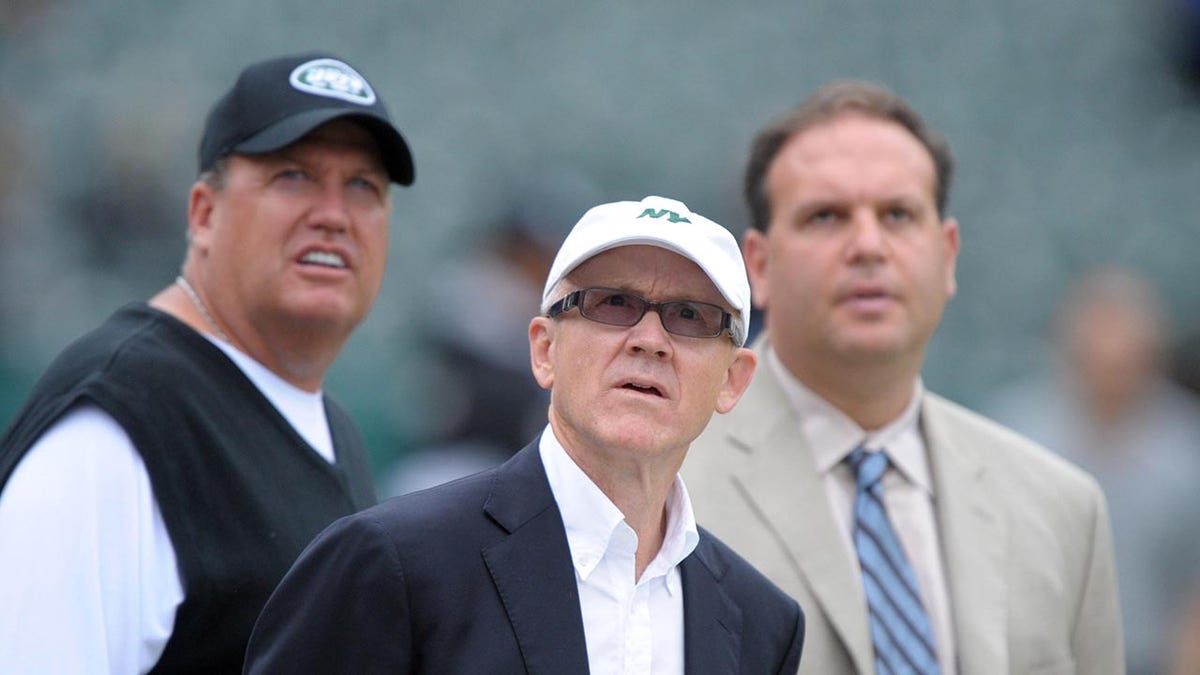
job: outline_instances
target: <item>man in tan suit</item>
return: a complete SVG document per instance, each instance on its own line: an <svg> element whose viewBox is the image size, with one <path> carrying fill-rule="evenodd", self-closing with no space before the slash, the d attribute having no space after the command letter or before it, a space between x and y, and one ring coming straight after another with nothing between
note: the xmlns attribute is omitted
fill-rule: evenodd
<svg viewBox="0 0 1200 675"><path fill-rule="evenodd" d="M801 603L810 623L800 672L825 675L845 673L1122 673L1124 666L1107 504L1093 479L1045 449L924 389L919 375L927 345L955 288L955 265L960 244L958 223L944 214L953 163L947 146L904 101L875 84L845 82L828 85L755 137L744 184L753 224L742 242L756 305L767 311L764 337L754 344L762 365L738 408L712 420L683 467L699 520Z"/></svg>

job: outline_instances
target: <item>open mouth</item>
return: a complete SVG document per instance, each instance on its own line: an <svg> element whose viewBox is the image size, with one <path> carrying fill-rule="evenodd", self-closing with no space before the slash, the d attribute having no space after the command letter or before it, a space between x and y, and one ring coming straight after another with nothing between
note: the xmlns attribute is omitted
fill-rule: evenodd
<svg viewBox="0 0 1200 675"><path fill-rule="evenodd" d="M640 393L647 394L659 397L663 397L662 392L656 387L649 385L641 385L634 383L627 383L621 388L632 390Z"/></svg>
<svg viewBox="0 0 1200 675"><path fill-rule="evenodd" d="M310 251L300 259L300 264L313 265L337 269L346 269L346 264L342 256L335 253L324 251Z"/></svg>

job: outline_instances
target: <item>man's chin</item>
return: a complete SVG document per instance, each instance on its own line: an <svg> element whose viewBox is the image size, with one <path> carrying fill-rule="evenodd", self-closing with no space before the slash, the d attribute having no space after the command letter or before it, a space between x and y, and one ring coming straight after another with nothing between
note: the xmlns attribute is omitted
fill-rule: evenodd
<svg viewBox="0 0 1200 675"><path fill-rule="evenodd" d="M669 451L675 445L672 441L676 434L675 430L662 428L662 422L627 417L620 420L614 420L614 424L608 425L599 437L603 444L619 452L634 455L654 456Z"/></svg>
<svg viewBox="0 0 1200 675"><path fill-rule="evenodd" d="M840 343L838 350L845 358L857 361L884 362L894 359L905 353L908 342L894 330L876 330L874 331L861 331L854 335L846 336Z"/></svg>
<svg viewBox="0 0 1200 675"><path fill-rule="evenodd" d="M296 331L326 334L349 334L365 317L365 312L341 304L329 303L302 303L285 309L287 321Z"/></svg>

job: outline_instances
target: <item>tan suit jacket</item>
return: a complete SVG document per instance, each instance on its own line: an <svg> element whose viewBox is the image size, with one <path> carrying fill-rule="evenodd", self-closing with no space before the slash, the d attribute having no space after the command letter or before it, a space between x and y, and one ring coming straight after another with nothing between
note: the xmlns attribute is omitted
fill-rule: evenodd
<svg viewBox="0 0 1200 675"><path fill-rule="evenodd" d="M1106 502L1093 478L1023 437L936 395L926 394L921 406L921 428L928 450L935 491L935 512L942 546L960 674L973 675L1081 673L1091 675L1124 672L1115 572ZM849 553L840 537L827 494L797 420L773 372L762 367L734 411L716 416L691 449L682 471L699 521L800 602L809 623L800 673L814 675L875 674L866 608ZM761 339L756 346L761 361L767 347Z"/></svg>

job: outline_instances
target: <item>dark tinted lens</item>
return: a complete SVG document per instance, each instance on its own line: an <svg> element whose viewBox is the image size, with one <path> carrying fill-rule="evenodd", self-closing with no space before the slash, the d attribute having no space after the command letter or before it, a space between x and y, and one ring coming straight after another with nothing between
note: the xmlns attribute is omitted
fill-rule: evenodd
<svg viewBox="0 0 1200 675"><path fill-rule="evenodd" d="M670 302L663 305L660 310L664 327L668 331L679 335L691 337L712 337L718 335L723 327L724 310L717 306L705 303L695 302Z"/></svg>
<svg viewBox="0 0 1200 675"><path fill-rule="evenodd" d="M637 296L615 290L605 289L588 289L584 294L580 304L581 313L587 318L604 323L622 326L633 326L640 320L646 310L646 304L643 299Z"/></svg>

